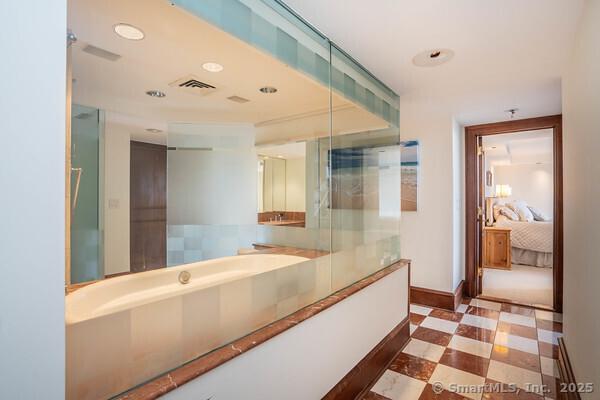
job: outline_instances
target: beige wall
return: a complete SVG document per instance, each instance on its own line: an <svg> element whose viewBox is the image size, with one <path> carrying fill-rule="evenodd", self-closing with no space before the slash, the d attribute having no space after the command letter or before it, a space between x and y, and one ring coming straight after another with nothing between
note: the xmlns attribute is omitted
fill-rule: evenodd
<svg viewBox="0 0 600 400"><path fill-rule="evenodd" d="M130 133L126 127L116 122L113 113L106 111L104 138L104 197L103 201L104 213L104 270L106 275L129 271L130 267Z"/></svg>
<svg viewBox="0 0 600 400"><path fill-rule="evenodd" d="M600 387L600 347L597 342L600 337L600 317L598 309L600 302L600 218L600 188L598 181L600 174L600 163L597 158L600 151L600 36L600 0L592 0L587 2L569 69L563 81L564 155L564 215L565 221L564 246L564 337L576 379L580 382L593 382L596 393L581 395L585 399L597 398Z"/></svg>
<svg viewBox="0 0 600 400"><path fill-rule="evenodd" d="M291 211L302 212L306 210L305 203L306 181L305 177L306 173L305 168L305 158L286 159L286 188L285 186L286 194L285 198L286 200L285 211Z"/></svg>
<svg viewBox="0 0 600 400"><path fill-rule="evenodd" d="M551 217L553 212L553 164L518 164L516 165L496 166L494 169L494 176L495 184L509 184L512 189L512 195L509 200L525 200L527 204L540 209L547 215Z"/></svg>
<svg viewBox="0 0 600 400"><path fill-rule="evenodd" d="M401 97L400 135L402 140L420 140L420 168L418 202L418 212L403 212L401 218L401 256L412 260L411 285L444 291L453 291L461 277L464 266L460 264L461 251L460 238L463 222L455 211L460 204L461 187L454 187L454 182L461 182L460 172L454 170L461 168L461 127L454 123L449 109L443 109L428 97ZM455 258L455 248L458 252Z"/></svg>

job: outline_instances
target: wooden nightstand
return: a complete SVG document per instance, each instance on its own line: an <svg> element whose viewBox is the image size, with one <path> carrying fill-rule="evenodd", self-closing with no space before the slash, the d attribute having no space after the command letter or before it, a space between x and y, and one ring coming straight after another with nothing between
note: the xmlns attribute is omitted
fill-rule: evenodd
<svg viewBox="0 0 600 400"><path fill-rule="evenodd" d="M488 268L506 269L511 270L511 249L510 228L496 227L485 227L483 233L483 267Z"/></svg>

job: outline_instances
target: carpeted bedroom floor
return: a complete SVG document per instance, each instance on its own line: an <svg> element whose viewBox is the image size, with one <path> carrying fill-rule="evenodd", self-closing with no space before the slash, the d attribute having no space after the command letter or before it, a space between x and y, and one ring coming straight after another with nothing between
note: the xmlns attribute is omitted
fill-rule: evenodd
<svg viewBox="0 0 600 400"><path fill-rule="evenodd" d="M553 285L552 268L543 268L512 264L512 270L504 270L484 268L483 279L483 295L493 297L507 299L526 304L552 306L553 302Z"/></svg>

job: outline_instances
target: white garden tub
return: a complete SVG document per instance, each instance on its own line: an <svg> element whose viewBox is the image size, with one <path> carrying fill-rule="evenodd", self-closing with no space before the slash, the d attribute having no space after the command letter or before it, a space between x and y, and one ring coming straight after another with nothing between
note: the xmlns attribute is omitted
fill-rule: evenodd
<svg viewBox="0 0 600 400"><path fill-rule="evenodd" d="M273 254L252 254L226 257L155 270L108 279L84 287L66 296L66 325L136 307L142 305L175 296L180 296L193 291L243 278L304 261L309 259L303 257ZM179 274L184 271L189 272L191 276L188 284L181 284L178 279Z"/></svg>
<svg viewBox="0 0 600 400"><path fill-rule="evenodd" d="M180 365L255 330L327 295L329 290L329 276L328 263L296 256L269 254L254 254L221 258L108 279L84 287L66 296L67 364L67 399L93 399L108 398ZM190 272L189 282L183 285L178 278L182 271Z"/></svg>

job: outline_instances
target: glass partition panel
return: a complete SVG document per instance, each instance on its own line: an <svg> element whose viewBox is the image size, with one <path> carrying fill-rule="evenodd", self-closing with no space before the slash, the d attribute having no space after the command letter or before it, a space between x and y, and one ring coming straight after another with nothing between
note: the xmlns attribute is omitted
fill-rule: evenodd
<svg viewBox="0 0 600 400"><path fill-rule="evenodd" d="M85 211L85 218L96 219L100 246L82 253L80 257L100 260L89 274L75 259L71 266L85 280L97 282L72 289L66 300L67 348L67 398L91 399L115 396L280 319L394 262L400 257L398 235L400 189L398 135L398 96L277 0L130 0L126 2L80 0L69 3L69 28L80 38L73 47L73 100L104 116L104 123L96 127L104 145L82 157L98 166L89 176L98 184L96 209ZM79 233L76 218L70 232Z"/></svg>
<svg viewBox="0 0 600 400"><path fill-rule="evenodd" d="M102 210L100 204L100 199L102 194L101 165L103 147L101 113L99 109L74 104L72 109L71 132L71 186L70 190L71 214L70 258L71 266L71 283L75 284L102 279L104 275L102 257Z"/></svg>
<svg viewBox="0 0 600 400"><path fill-rule="evenodd" d="M400 201L400 157L398 97L336 46L332 45L331 62L332 98L340 97L350 102L351 106L344 109L332 109L332 127L331 148L322 154L328 161L331 197L327 209L331 214L332 260L332 290L338 290L400 259L399 223L401 206Z"/></svg>

